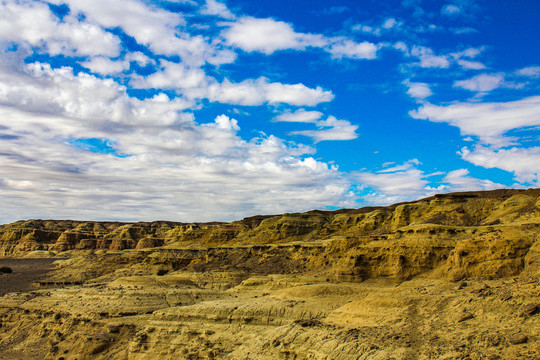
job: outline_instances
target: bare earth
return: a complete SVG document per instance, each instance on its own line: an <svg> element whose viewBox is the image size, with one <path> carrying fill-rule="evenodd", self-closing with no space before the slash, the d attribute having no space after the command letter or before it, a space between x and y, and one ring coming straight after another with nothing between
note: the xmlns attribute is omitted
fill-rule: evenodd
<svg viewBox="0 0 540 360"><path fill-rule="evenodd" d="M27 291L33 289L33 282L43 279L47 273L54 269L54 261L59 260L52 258L0 258L0 268L5 266L11 268L14 272L0 275L0 296L10 292L19 291Z"/></svg>

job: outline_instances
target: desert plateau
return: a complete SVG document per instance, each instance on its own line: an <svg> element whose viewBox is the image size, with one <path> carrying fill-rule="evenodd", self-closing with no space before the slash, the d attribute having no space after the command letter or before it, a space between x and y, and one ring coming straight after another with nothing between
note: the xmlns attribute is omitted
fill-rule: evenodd
<svg viewBox="0 0 540 360"><path fill-rule="evenodd" d="M0 226L0 265L12 268L13 272L0 275L0 352L2 359L321 359L540 359L540 188L445 194L393 206L251 217L230 223L176 223L164 221L132 223L49 220L20 221Z"/></svg>

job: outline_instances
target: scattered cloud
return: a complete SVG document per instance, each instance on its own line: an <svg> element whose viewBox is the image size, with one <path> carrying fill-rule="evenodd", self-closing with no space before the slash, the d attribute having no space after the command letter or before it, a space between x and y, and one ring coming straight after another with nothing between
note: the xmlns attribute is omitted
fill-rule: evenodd
<svg viewBox="0 0 540 360"><path fill-rule="evenodd" d="M383 22L376 26L361 24L354 25L352 28L353 31L358 31L376 36L381 36L395 30L399 30L403 26L403 22L399 21L392 17L389 17L383 21Z"/></svg>

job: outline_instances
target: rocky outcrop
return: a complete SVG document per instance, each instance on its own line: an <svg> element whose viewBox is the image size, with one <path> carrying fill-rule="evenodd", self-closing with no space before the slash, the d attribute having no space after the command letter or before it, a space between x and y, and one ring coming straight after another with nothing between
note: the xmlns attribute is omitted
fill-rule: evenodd
<svg viewBox="0 0 540 360"><path fill-rule="evenodd" d="M343 209L336 211L311 211L307 213L252 217L230 223L194 223L190 224L161 221L132 223L37 220L21 221L0 227L0 255L21 255L38 250L50 251L63 256L75 256L78 252L115 251L134 249L166 249L174 259L166 266L171 270L183 269L201 271L220 269L247 271L255 273L296 273L312 271L359 279L378 277L409 279L420 274L434 272L456 281L465 278L493 278L518 275L523 272L535 275L538 271L538 250L540 219L540 189L524 190L502 190L439 195L413 202L377 208ZM99 263L99 257L91 261Z"/></svg>

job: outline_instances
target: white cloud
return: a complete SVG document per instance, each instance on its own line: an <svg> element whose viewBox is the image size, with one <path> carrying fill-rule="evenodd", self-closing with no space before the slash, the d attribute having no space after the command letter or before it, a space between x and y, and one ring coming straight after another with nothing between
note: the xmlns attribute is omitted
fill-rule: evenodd
<svg viewBox="0 0 540 360"><path fill-rule="evenodd" d="M363 24L359 24L352 26L352 30L356 31L360 31L366 33L377 36L380 36L387 33L392 30L400 29L402 27L403 23L399 21L392 17L384 20L380 25L376 26L372 26Z"/></svg>
<svg viewBox="0 0 540 360"><path fill-rule="evenodd" d="M108 75L118 73L120 73L125 70L129 69L129 62L125 61L113 61L108 58L100 57L94 57L89 60L80 64L86 67L92 71L92 72L97 73L104 75Z"/></svg>
<svg viewBox="0 0 540 360"><path fill-rule="evenodd" d="M317 121L316 124L319 129L317 130L292 131L290 134L307 136L313 138L316 143L321 141L336 140L351 140L355 139L359 136L356 132L359 126L351 124L348 120L339 120L333 116L329 116L326 120Z"/></svg>
<svg viewBox="0 0 540 360"><path fill-rule="evenodd" d="M504 149L494 149L490 147L482 146L477 146L471 150L468 148L462 148L461 155L463 159L476 165L486 168L498 168L513 173L518 182L529 184L533 186L540 186L540 167L537 165L540 164L540 147L523 148L515 147Z"/></svg>
<svg viewBox="0 0 540 360"><path fill-rule="evenodd" d="M344 37L328 37L318 34L297 33L289 23L268 18L262 18L244 17L230 24L229 28L223 31L221 35L225 38L228 44L239 48L247 52L260 52L268 55L280 50L303 50L309 47L320 48L329 53L336 59L348 58L355 59L376 59L378 47L374 44L366 41L359 43Z"/></svg>
<svg viewBox="0 0 540 360"><path fill-rule="evenodd" d="M487 68L486 67L486 66L480 62L465 60L461 59L457 61L459 65L463 67L465 69L478 70Z"/></svg>
<svg viewBox="0 0 540 360"><path fill-rule="evenodd" d="M342 59L342 58L359 59L373 59L377 58L377 53L378 47L374 44L366 41L359 43L346 39L341 39L336 41L335 41L329 46L327 51L331 54L333 58Z"/></svg>
<svg viewBox="0 0 540 360"><path fill-rule="evenodd" d="M470 79L458 81L454 82L454 87L460 87L472 91L483 92L487 92L503 86L504 82L504 74L480 74Z"/></svg>
<svg viewBox="0 0 540 360"><path fill-rule="evenodd" d="M503 185L492 182L488 180L479 179L469 176L469 169L459 169L451 171L447 173L440 172L428 174L418 168L422 163L416 159L412 159L402 164L393 166L376 172L358 172L354 174L364 188L372 189L364 199L370 204L381 205L414 200L434 195L434 194L461 191L489 190L504 187ZM446 175L440 180L432 179L441 175Z"/></svg>
<svg viewBox="0 0 540 360"><path fill-rule="evenodd" d="M158 72L145 76L134 76L130 83L130 85L136 88L148 88L172 90L177 89L183 89L200 88L207 85L208 80L204 71L198 67L190 67L180 63L175 63L164 60L162 60L160 64L161 66Z"/></svg>
<svg viewBox="0 0 540 360"><path fill-rule="evenodd" d="M228 43L249 52L256 51L269 54L279 50L292 49L303 49L310 44L304 34L296 33L290 24L269 18L261 19L263 18L243 17L236 22L232 23L230 28L224 30L222 34Z"/></svg>
<svg viewBox="0 0 540 360"><path fill-rule="evenodd" d="M155 62L147 56L140 52L130 52L125 56L125 60L128 61L132 61L137 63L138 65L143 67L149 64L153 64Z"/></svg>
<svg viewBox="0 0 540 360"><path fill-rule="evenodd" d="M0 193L4 206L0 211L0 220L4 222L29 217L142 220L165 219L184 221L231 220L258 213L275 213L287 211L302 211L331 204L350 207L349 183L334 167L312 158L313 148L287 143L273 136L262 136L246 141L238 136L239 124L235 119L220 114L211 124L197 125L191 113L182 112L193 104L177 99L171 100L164 93L143 101L128 97L125 88L110 79L102 79L80 72L76 76L70 68L53 69L48 65L36 63L25 65L15 64L4 58L0 64L0 125L6 135L0 143ZM113 153L96 153L84 148L74 148L71 139L81 138L98 139L113 148Z"/></svg>
<svg viewBox="0 0 540 360"><path fill-rule="evenodd" d="M389 18L385 20L381 26L385 29L391 29L398 25L398 21L394 18Z"/></svg>
<svg viewBox="0 0 540 360"><path fill-rule="evenodd" d="M411 82L408 80L403 83L408 87L408 89L407 94L413 98L422 100L432 95L432 91L430 90L429 85L425 83Z"/></svg>
<svg viewBox="0 0 540 360"><path fill-rule="evenodd" d="M241 129L238 125L238 121L236 119L232 119L227 116L223 114L216 117L215 122L216 126L221 129L224 129L230 131L237 131Z"/></svg>
<svg viewBox="0 0 540 360"><path fill-rule="evenodd" d="M447 56L440 55L435 55L432 49L426 47L414 45L412 49L410 54L415 57L417 57L420 61L419 66L423 68L449 68L450 64L449 60Z"/></svg>
<svg viewBox="0 0 540 360"><path fill-rule="evenodd" d="M459 192L462 191L467 191L490 190L504 188L505 186L501 184L495 183L489 180L470 177L469 174L470 173L468 169L458 169L447 173L442 182L447 183L451 186L451 191Z"/></svg>
<svg viewBox="0 0 540 360"><path fill-rule="evenodd" d="M211 101L237 105L254 106L267 103L272 104L284 103L297 106L313 106L323 102L331 101L334 97L331 91L324 90L320 87L310 88L302 84L284 84L277 82L269 82L267 78L248 79L238 83L233 83L225 78L220 84L212 77L207 76L200 67L190 67L183 64L162 60L160 70L153 74L144 77L135 75L129 84L136 88L149 88L171 90L176 90L188 99L207 99Z"/></svg>
<svg viewBox="0 0 540 360"><path fill-rule="evenodd" d="M302 84L283 84L274 82L265 84L268 102L271 103L285 103L298 106L314 106L322 102L330 102L334 97L331 91L324 90L320 87L313 88L309 88Z"/></svg>
<svg viewBox="0 0 540 360"><path fill-rule="evenodd" d="M435 122L443 122L458 127L461 131L462 135L473 135L479 137L483 143L501 146L507 145L509 141L502 136L508 131L521 128L539 126L540 124L540 96L533 96L524 99L510 102L474 103L459 103L443 106L439 106L431 104L425 104L418 109L409 113L413 118L424 119Z"/></svg>
<svg viewBox="0 0 540 360"><path fill-rule="evenodd" d="M294 112L289 111L281 114L275 117L275 121L286 122L292 122L311 123L315 123L322 117L323 113L316 111L307 111L303 109L299 109Z"/></svg>
<svg viewBox="0 0 540 360"><path fill-rule="evenodd" d="M229 19L230 20L235 19L235 15L228 9L226 5L222 3L215 0L206 0L205 4L201 10L201 14L208 15L215 15L225 19Z"/></svg>
<svg viewBox="0 0 540 360"><path fill-rule="evenodd" d="M521 76L533 78L537 78L540 77L540 66L530 66L517 70L515 73L516 75Z"/></svg>
<svg viewBox="0 0 540 360"><path fill-rule="evenodd" d="M126 33L134 38L138 43L149 47L154 53L171 56L176 55L180 56L183 62L192 66L198 66L207 62L213 64L231 63L236 58L230 50L220 48L207 42L205 38L199 35L192 36L187 32L181 30L185 28L185 20L181 14L167 11L154 6L148 5L136 0L117 0L112 2L107 0L96 0L92 1L80 0L51 0L57 4L66 3L75 15L82 13L91 23L98 24L105 28L114 28L119 27Z"/></svg>
<svg viewBox="0 0 540 360"><path fill-rule="evenodd" d="M360 172L353 174L359 181L362 186L375 190L364 198L369 204L388 204L415 199L431 195L434 191L428 188L429 181L426 179L427 175L422 171L417 168L418 163L416 159L392 168L383 170L378 172Z"/></svg>
<svg viewBox="0 0 540 360"><path fill-rule="evenodd" d="M89 22L82 21L71 15L65 16L62 22L53 15L45 3L30 1L1 1L0 6L0 40L11 42L22 42L41 49L52 55L82 56L87 55L117 56L120 52L120 41L116 36Z"/></svg>
<svg viewBox="0 0 540 360"><path fill-rule="evenodd" d="M232 83L226 79L220 84L215 83L209 86L208 91L208 97L211 101L215 101L223 103L252 106L267 103L273 104L284 103L297 106L314 106L320 103L331 101L334 97L331 91L324 90L319 87L314 88L309 88L302 84L284 84L276 82L271 83L265 78L261 78L254 80L250 79L237 83Z"/></svg>

